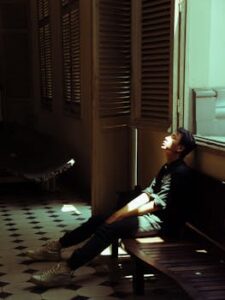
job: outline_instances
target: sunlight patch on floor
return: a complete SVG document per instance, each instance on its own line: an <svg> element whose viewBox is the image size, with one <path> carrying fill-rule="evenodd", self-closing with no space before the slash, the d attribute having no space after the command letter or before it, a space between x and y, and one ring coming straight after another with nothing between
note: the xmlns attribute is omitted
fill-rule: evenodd
<svg viewBox="0 0 225 300"><path fill-rule="evenodd" d="M74 205L70 204L64 204L61 209L62 212L74 212L78 215L82 214L81 213Z"/></svg>

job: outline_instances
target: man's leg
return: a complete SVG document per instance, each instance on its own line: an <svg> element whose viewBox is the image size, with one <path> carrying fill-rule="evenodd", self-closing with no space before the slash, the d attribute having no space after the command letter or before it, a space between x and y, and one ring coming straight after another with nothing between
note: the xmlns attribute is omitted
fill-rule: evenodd
<svg viewBox="0 0 225 300"><path fill-rule="evenodd" d="M45 272L38 274L32 276L31 281L36 284L46 286L53 286L64 285L70 282L72 277L72 271L87 263L102 252L102 251L112 243L114 239L132 237L139 232L150 231L154 232L157 230L149 222L142 217L130 217L120 221L109 224L104 223L98 227L96 231L85 244L78 249L75 250L65 265L60 264Z"/></svg>
<svg viewBox="0 0 225 300"><path fill-rule="evenodd" d="M96 231L92 236L82 247L75 250L67 262L69 267L74 270L85 264L91 260L98 255L114 241L120 238L126 238L133 237L138 234L146 234L147 231L149 235L155 235L159 233L160 229L160 225L158 224L149 222L149 219L144 216L133 216L124 219L120 221L114 222L110 224L103 223Z"/></svg>
<svg viewBox="0 0 225 300"><path fill-rule="evenodd" d="M94 234L98 227L102 225L107 217L108 216L98 215L97 216L93 216L86 222L82 224L77 228L72 231L65 233L64 236L59 239L59 242L62 248L66 248L71 246L76 245L84 241L89 238L92 234Z"/></svg>
<svg viewBox="0 0 225 300"><path fill-rule="evenodd" d="M106 216L93 216L86 222L82 224L82 225L70 232L65 233L63 237L62 237L58 240L49 241L43 246L37 249L33 250L28 250L26 254L26 255L34 260L60 261L61 257L60 252L62 248L64 248L72 246L78 244L83 241L84 241L92 235L101 224L103 224L104 220L105 220Z"/></svg>

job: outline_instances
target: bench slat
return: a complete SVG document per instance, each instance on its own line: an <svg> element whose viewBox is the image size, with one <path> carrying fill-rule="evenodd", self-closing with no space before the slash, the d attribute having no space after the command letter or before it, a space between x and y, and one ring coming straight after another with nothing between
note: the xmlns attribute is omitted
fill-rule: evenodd
<svg viewBox="0 0 225 300"><path fill-rule="evenodd" d="M160 246L150 242L147 244L145 238L141 239L126 239L122 241L125 249L128 253L144 262L148 265L158 270L176 280L185 291L194 299L214 299L210 297L221 297L221 294L225 298L225 264L222 259L216 258L211 253L207 246L201 243L191 242L187 241L179 243L175 242L165 242L160 243ZM211 282L211 284L207 286L207 282ZM143 240L144 243L140 242Z"/></svg>

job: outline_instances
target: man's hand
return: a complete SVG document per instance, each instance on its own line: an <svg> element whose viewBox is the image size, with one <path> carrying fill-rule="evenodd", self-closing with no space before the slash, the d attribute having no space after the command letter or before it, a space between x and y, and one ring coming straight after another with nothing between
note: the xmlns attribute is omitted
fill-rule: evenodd
<svg viewBox="0 0 225 300"><path fill-rule="evenodd" d="M106 221L107 224L110 224L114 222L119 221L127 217L136 215L136 216L141 214L145 213L145 209L141 209L139 212L139 208L144 207L145 207L146 204L149 203L149 197L147 194L143 193L131 201L126 205L111 215ZM152 209L152 205L151 203L151 207ZM149 207L148 205L148 209L149 211Z"/></svg>
<svg viewBox="0 0 225 300"><path fill-rule="evenodd" d="M105 221L107 224L111 224L112 223L123 219L122 215L120 215L118 211L114 213Z"/></svg>

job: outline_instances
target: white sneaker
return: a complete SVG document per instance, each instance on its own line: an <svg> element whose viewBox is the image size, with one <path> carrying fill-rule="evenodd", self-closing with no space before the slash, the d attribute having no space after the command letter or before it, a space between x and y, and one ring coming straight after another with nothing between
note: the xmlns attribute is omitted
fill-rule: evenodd
<svg viewBox="0 0 225 300"><path fill-rule="evenodd" d="M42 286L49 287L60 286L64 286L68 285L72 283L72 271L67 265L59 263L48 270L41 273L36 274L32 276L30 281L35 284Z"/></svg>
<svg viewBox="0 0 225 300"><path fill-rule="evenodd" d="M59 261L61 258L60 251L61 247L60 242L52 240L54 241L50 241L43 246L35 250L28 250L26 253L27 256L34 260L39 261Z"/></svg>

